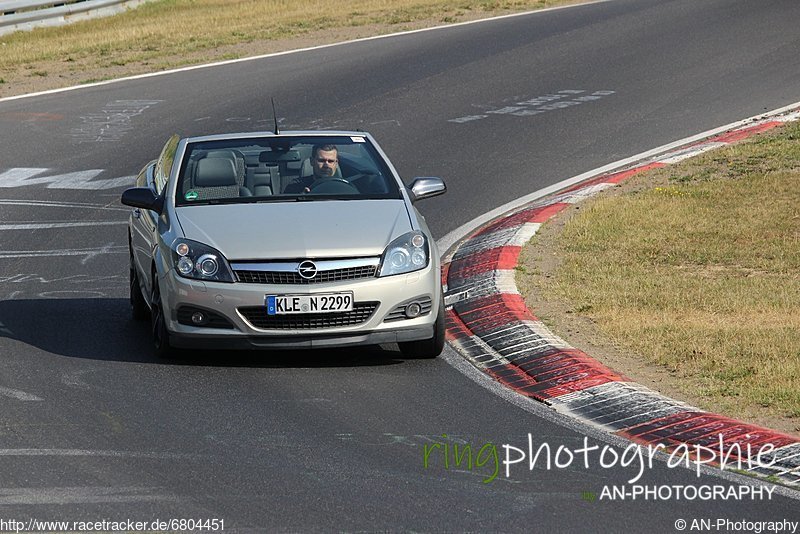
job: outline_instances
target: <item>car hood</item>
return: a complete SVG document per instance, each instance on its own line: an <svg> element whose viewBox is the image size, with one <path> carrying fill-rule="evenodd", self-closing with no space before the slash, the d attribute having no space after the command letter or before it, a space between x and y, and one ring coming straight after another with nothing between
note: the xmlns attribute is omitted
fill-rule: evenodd
<svg viewBox="0 0 800 534"><path fill-rule="evenodd" d="M335 201L279 202L226 205L201 205L176 208L177 217L186 238L204 243L217 249L229 260L241 260L378 256L393 239L413 229L403 200L349 200Z"/></svg>

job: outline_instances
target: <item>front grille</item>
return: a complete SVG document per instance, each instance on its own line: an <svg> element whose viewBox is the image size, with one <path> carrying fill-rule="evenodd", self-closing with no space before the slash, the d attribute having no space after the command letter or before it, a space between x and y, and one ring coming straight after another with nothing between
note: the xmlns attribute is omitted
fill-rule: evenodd
<svg viewBox="0 0 800 534"><path fill-rule="evenodd" d="M432 301L430 297L423 297L405 303L396 307L384 318L384 322L389 322L408 319L405 315L405 310L407 305L411 304L411 302L417 302L421 307L421 312L418 317L426 315L430 313L432 305Z"/></svg>
<svg viewBox="0 0 800 534"><path fill-rule="evenodd" d="M234 271L238 282L247 283L270 284L303 285L348 280L370 278L375 277L377 267L373 265L367 266L345 268L323 271L319 271L313 279L306 279L301 277L297 272L238 270Z"/></svg>
<svg viewBox="0 0 800 534"><path fill-rule="evenodd" d="M354 310L346 312L280 315L272 316L268 315L265 307L243 307L238 309L245 319L249 323L255 328L270 330L302 330L332 328L356 325L366 322L377 309L379 302L359 302L354 304Z"/></svg>

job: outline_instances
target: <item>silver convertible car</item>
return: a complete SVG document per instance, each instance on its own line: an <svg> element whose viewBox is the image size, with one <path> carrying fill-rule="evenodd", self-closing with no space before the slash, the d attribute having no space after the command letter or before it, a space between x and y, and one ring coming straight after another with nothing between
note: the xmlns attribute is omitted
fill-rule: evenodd
<svg viewBox="0 0 800 534"><path fill-rule="evenodd" d="M417 178L407 187L371 135L360 132L297 132L228 134L189 138L171 137L157 159L142 168L134 187L123 192L122 203L134 208L129 221L130 299L135 318L150 318L155 352L160 356L168 355L172 347L286 349L397 343L406 357L435 358L444 345L444 311L438 250L426 224L412 203L447 191L441 178Z"/></svg>

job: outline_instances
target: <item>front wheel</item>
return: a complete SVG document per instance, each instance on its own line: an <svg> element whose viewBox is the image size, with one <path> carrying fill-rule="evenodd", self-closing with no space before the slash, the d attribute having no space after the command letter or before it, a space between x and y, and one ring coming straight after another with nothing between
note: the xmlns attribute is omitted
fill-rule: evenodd
<svg viewBox="0 0 800 534"><path fill-rule="evenodd" d="M437 318L434 324L434 333L432 338L418 341L402 342L398 344L403 355L410 358L427 359L433 359L440 355L444 347L445 341L445 314L444 299L441 295Z"/></svg>
<svg viewBox="0 0 800 534"><path fill-rule="evenodd" d="M154 348L154 353L159 357L164 358L170 356L171 352L171 347L169 341L169 334L166 328L166 321L160 295L160 290L156 276L154 272L152 283L151 300L151 329Z"/></svg>

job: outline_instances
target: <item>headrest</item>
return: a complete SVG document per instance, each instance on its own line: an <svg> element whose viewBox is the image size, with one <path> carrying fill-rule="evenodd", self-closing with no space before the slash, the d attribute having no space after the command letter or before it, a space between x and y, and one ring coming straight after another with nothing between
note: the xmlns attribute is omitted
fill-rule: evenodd
<svg viewBox="0 0 800 534"><path fill-rule="evenodd" d="M301 168L301 177L310 177L313 173L313 167L309 158L303 160Z"/></svg>
<svg viewBox="0 0 800 534"><path fill-rule="evenodd" d="M301 159L299 151L295 150L289 150L284 152L276 151L264 151L259 154L259 162L264 163L286 162L293 161L298 161Z"/></svg>
<svg viewBox="0 0 800 534"><path fill-rule="evenodd" d="M233 160L237 159L233 151L227 150L212 150L207 153L206 157L211 158L227 158Z"/></svg>
<svg viewBox="0 0 800 534"><path fill-rule="evenodd" d="M271 185L271 181L274 173L277 175L277 167L267 167L266 169L253 172L251 186L265 185Z"/></svg>
<svg viewBox="0 0 800 534"><path fill-rule="evenodd" d="M215 157L198 160L195 170L195 174L194 185L200 187L223 186L237 185L237 175L233 160L221 157Z"/></svg>

